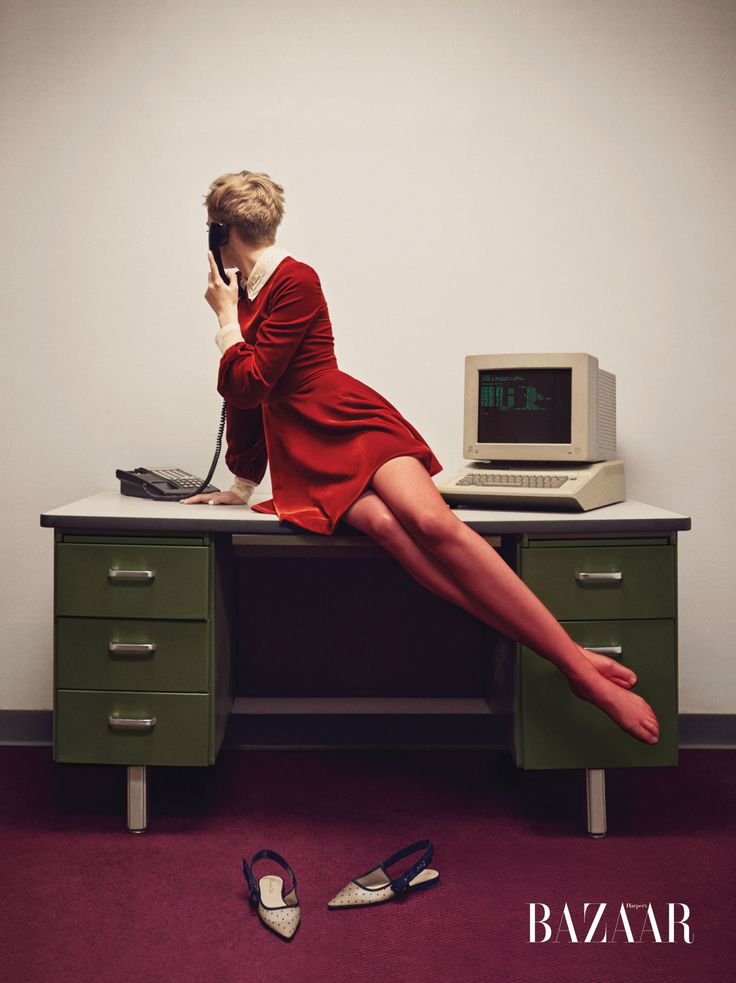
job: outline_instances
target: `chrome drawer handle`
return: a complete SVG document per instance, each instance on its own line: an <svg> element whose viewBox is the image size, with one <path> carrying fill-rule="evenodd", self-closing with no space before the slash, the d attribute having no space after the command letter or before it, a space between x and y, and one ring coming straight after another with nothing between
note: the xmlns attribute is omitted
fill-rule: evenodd
<svg viewBox="0 0 736 983"><path fill-rule="evenodd" d="M609 583L622 581L622 572L618 571L608 572L591 572L575 571L575 579L580 582L588 582Z"/></svg>
<svg viewBox="0 0 736 983"><path fill-rule="evenodd" d="M143 730L152 729L156 724L156 718L120 718L109 716L108 720L110 728L114 730Z"/></svg>
<svg viewBox="0 0 736 983"><path fill-rule="evenodd" d="M583 646L584 649L591 652L609 656L622 656L622 646L618 645L614 646Z"/></svg>
<svg viewBox="0 0 736 983"><path fill-rule="evenodd" d="M112 568L108 570L108 578L115 580L140 581L152 581L156 574L154 570L134 570L114 569Z"/></svg>
<svg viewBox="0 0 736 983"><path fill-rule="evenodd" d="M119 643L109 642L109 654L148 654L156 651L156 643Z"/></svg>

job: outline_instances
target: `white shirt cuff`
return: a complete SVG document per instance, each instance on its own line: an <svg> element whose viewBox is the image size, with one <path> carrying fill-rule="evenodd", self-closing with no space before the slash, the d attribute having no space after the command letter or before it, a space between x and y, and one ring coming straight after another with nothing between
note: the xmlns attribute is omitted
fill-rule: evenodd
<svg viewBox="0 0 736 983"><path fill-rule="evenodd" d="M215 341L222 355L229 347L244 340L238 323L233 322L229 322L219 328L215 336Z"/></svg>
<svg viewBox="0 0 736 983"><path fill-rule="evenodd" d="M233 484L229 490L234 493L243 500L244 503L247 503L251 496L257 484L251 480L242 478L235 476Z"/></svg>

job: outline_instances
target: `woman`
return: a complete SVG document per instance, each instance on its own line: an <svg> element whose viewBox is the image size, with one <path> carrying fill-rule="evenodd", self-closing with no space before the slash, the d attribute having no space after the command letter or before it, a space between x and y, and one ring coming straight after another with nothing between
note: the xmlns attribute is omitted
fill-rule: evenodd
<svg viewBox="0 0 736 983"><path fill-rule="evenodd" d="M221 353L217 389L227 402L226 463L236 478L228 491L185 498L184 504L240 505L247 502L270 462L273 498L251 507L317 533L331 535L340 519L365 533L393 555L422 585L551 661L564 674L574 695L595 705L640 742L656 744L660 728L650 704L629 690L636 682L635 674L615 661L580 647L491 546L452 513L430 478L443 468L419 433L382 395L338 368L330 319L316 271L275 246L275 234L283 215L283 188L264 173L244 171L222 175L213 182L205 199L209 221L227 223L230 235L221 252L223 265L230 269L228 286L220 277L212 252L208 253L210 272L205 298L216 314L220 326L215 339ZM239 301L237 271L246 294Z"/></svg>

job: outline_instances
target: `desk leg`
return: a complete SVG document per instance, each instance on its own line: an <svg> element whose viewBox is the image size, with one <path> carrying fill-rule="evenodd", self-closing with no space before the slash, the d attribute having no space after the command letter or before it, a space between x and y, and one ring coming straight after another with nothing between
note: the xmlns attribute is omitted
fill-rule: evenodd
<svg viewBox="0 0 736 983"><path fill-rule="evenodd" d="M147 827L147 766L127 766L127 822L129 831L135 833L143 833Z"/></svg>
<svg viewBox="0 0 736 983"><path fill-rule="evenodd" d="M604 769L586 769L588 832L590 836L598 838L606 836L605 773Z"/></svg>

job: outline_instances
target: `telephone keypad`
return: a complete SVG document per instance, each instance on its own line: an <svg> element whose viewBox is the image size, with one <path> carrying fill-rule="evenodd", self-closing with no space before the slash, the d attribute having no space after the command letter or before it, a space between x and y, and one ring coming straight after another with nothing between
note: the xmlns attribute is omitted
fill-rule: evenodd
<svg viewBox="0 0 736 983"><path fill-rule="evenodd" d="M197 478L186 472L180 469L173 468L167 469L157 469L154 473L182 488L197 488L202 482L202 478Z"/></svg>

